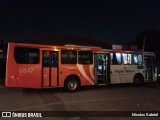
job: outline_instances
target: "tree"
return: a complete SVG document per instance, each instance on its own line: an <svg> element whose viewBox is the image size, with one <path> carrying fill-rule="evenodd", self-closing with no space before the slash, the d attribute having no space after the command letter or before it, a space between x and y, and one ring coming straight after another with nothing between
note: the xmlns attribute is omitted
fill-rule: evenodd
<svg viewBox="0 0 160 120"><path fill-rule="evenodd" d="M152 51L156 53L158 55L160 55L160 49L159 51L160 47L159 48L160 44L158 42L160 39L160 31L158 30L148 30L146 31L138 34L138 35L136 39L136 43L139 49L143 49L143 44L144 46L144 51Z"/></svg>
<svg viewBox="0 0 160 120"><path fill-rule="evenodd" d="M160 31L158 30L149 30L138 34L137 38L136 39L136 43L139 49L143 49L143 45L144 47L144 51L151 51L155 52L156 58L156 62L158 67L158 71L160 71L160 45L158 41L160 40Z"/></svg>
<svg viewBox="0 0 160 120"><path fill-rule="evenodd" d="M7 47L8 43L5 41L0 41L0 50L3 50L1 51L6 52L7 51Z"/></svg>

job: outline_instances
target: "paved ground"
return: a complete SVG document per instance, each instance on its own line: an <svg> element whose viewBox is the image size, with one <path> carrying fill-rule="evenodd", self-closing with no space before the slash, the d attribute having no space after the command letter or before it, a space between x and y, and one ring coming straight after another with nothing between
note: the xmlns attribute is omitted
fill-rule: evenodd
<svg viewBox="0 0 160 120"><path fill-rule="evenodd" d="M84 114L84 111L148 111L153 112L160 111L160 85L158 82L157 84L151 85L148 84L144 86L139 87L128 84L126 85L120 85L98 86L94 86L82 87L79 92L73 93L67 93L62 90L64 89L44 89L42 90L26 89L10 88L0 87L0 111L61 111L59 112L66 111L82 111L81 115L82 114ZM116 114L120 114L120 112L115 112L111 113L119 117L92 117L93 114L90 112L88 112L88 117L77 116L73 117L55 117L55 119L66 120L71 120L69 119L78 120L92 120L101 119L99 120L108 119L114 119L118 120L133 119L133 120L138 119L146 120L156 119L158 120L160 117L129 117L131 118L121 116ZM53 119L51 118L46 118L49 119ZM103 114L107 114L109 113L105 113ZM40 118L43 119L45 118Z"/></svg>

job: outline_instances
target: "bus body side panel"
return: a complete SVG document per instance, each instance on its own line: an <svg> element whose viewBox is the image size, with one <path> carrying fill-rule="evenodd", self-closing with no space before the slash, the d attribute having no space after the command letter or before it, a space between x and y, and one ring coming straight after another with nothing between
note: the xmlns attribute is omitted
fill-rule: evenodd
<svg viewBox="0 0 160 120"><path fill-rule="evenodd" d="M49 81L50 77L49 72L50 71L49 68L43 68L43 87L48 87L49 85Z"/></svg>
<svg viewBox="0 0 160 120"><path fill-rule="evenodd" d="M77 65L77 67L80 73L81 84L82 86L89 85L94 85L95 83L95 79L94 81L95 77L94 79L95 74L94 76L95 72L94 71L94 65L92 64L88 65Z"/></svg>
<svg viewBox="0 0 160 120"><path fill-rule="evenodd" d="M5 86L10 87L17 87L17 81L18 83L17 77L17 73L18 75L17 70L18 67L14 60L14 47L17 45L14 43L9 43L8 46L7 56L6 69L6 73Z"/></svg>
<svg viewBox="0 0 160 120"><path fill-rule="evenodd" d="M111 80L111 84L121 83L120 82L120 74L123 72L121 68L121 65L111 65L111 68L110 66L111 74L110 72L111 76L110 74Z"/></svg>
<svg viewBox="0 0 160 120"><path fill-rule="evenodd" d="M133 83L134 77L136 73L141 73L141 71L139 70L137 70L137 66L135 65L121 65L123 71L120 75L120 80L121 82L119 83Z"/></svg>
<svg viewBox="0 0 160 120"><path fill-rule="evenodd" d="M57 72L57 68L50 68L52 69L51 72L51 76L52 74L51 79L51 86L59 86L57 85L58 83L57 82L58 78L57 74L58 76Z"/></svg>
<svg viewBox="0 0 160 120"><path fill-rule="evenodd" d="M8 87L14 87L31 88L41 88L41 63L37 64L17 64L14 57L14 48L18 45L15 43L10 43L9 42L8 47L7 63L6 78L5 85Z"/></svg>
<svg viewBox="0 0 160 120"><path fill-rule="evenodd" d="M17 87L26 88L41 88L42 86L42 67L41 62L42 62L41 60L42 58L40 54L39 60L40 59L38 64L21 64L15 63L18 64L17 72L18 74L18 82ZM14 61L16 62L15 59ZM41 52L39 53L41 54Z"/></svg>
<svg viewBox="0 0 160 120"><path fill-rule="evenodd" d="M23 64L19 64L18 67L18 82L17 87L30 88L41 88L41 66L38 64L26 64L28 65Z"/></svg>
<svg viewBox="0 0 160 120"><path fill-rule="evenodd" d="M90 64L92 65L78 65L80 64L72 65L67 65L63 64L63 66L61 63L59 70L59 85L60 87L64 87L64 82L68 76L77 75L75 76L79 77L81 84L81 86L90 85L94 85L94 65Z"/></svg>

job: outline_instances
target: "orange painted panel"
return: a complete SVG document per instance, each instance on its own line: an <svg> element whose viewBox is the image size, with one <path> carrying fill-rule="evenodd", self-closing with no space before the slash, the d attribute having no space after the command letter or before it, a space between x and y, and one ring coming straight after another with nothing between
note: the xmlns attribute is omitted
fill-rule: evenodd
<svg viewBox="0 0 160 120"><path fill-rule="evenodd" d="M43 85L44 87L48 87L49 85L49 68L43 68Z"/></svg>
<svg viewBox="0 0 160 120"><path fill-rule="evenodd" d="M55 67L51 68L51 86L57 86L57 69L58 68Z"/></svg>

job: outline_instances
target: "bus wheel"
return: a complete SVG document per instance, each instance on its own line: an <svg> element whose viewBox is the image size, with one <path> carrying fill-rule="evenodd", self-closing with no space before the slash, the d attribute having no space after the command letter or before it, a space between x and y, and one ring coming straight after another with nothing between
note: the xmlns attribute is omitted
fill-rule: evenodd
<svg viewBox="0 0 160 120"><path fill-rule="evenodd" d="M67 80L65 82L65 83L64 87L65 91L69 92L73 92L77 91L77 90L79 87L79 82L77 78L75 77L71 77L67 78Z"/></svg>
<svg viewBox="0 0 160 120"><path fill-rule="evenodd" d="M134 78L134 83L136 86L140 86L141 85L144 83L142 75L136 75Z"/></svg>

